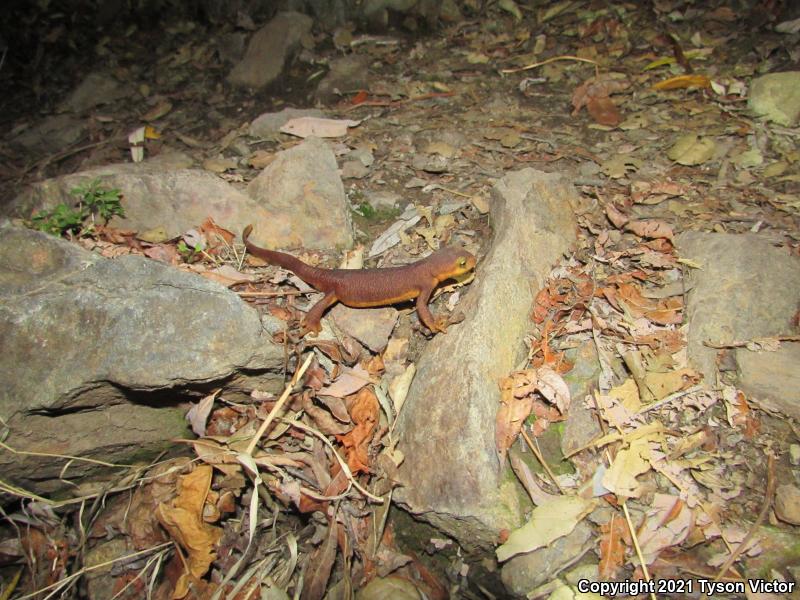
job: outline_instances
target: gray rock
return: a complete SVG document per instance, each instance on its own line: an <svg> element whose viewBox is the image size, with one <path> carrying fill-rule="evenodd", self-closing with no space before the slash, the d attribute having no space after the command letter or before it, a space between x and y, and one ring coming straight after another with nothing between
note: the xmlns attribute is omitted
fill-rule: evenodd
<svg viewBox="0 0 800 600"><path fill-rule="evenodd" d="M791 321L797 309L800 296L800 260L762 236L755 234L731 234L684 232L677 237L676 242L681 256L699 263L702 268L688 270L686 281L689 288L685 316L689 324L687 337L689 358L712 386L717 382L717 350L706 346L703 342L724 343L748 341L762 337L792 334ZM796 344L783 344L777 352L754 353L744 348L735 350L734 355L738 367L739 385L743 390L787 414L800 416L800 352Z"/></svg>
<svg viewBox="0 0 800 600"><path fill-rule="evenodd" d="M392 307L354 309L337 303L330 311L330 315L342 331L354 338L374 352L381 353L386 347L390 336L397 322L399 314L398 310Z"/></svg>
<svg viewBox="0 0 800 600"><path fill-rule="evenodd" d="M592 527L584 521L580 521L571 533L556 540L548 546L513 557L504 564L501 571L502 581L509 591L521 597L525 597L528 592L553 579L564 569L572 565L590 549L595 547L595 534Z"/></svg>
<svg viewBox="0 0 800 600"><path fill-rule="evenodd" d="M498 380L519 365L526 355L523 339L529 327L529 311L536 291L542 286L551 267L577 238L572 204L576 201L575 191L558 176L529 168L507 175L493 187L492 220L496 230L490 251L478 266L476 277L458 308L467 314L465 321L433 339L421 359L397 426L401 449L406 457L398 473L403 487L397 489L395 497L402 507L436 526L469 548L494 545L500 530L521 525L523 492L498 461L495 449L494 426L499 400Z"/></svg>
<svg viewBox="0 0 800 600"><path fill-rule="evenodd" d="M336 193L343 186L330 165L336 161L326 154L312 153L311 158L299 152L287 151L288 156L279 157L275 162L292 174L288 181L277 184L274 199L269 188L263 196L255 200L212 173L196 169L174 169L155 163L122 164L110 165L40 182L31 187L9 204L0 208L0 215L28 218L34 211L51 208L61 202L72 205L76 199L69 193L73 188L99 178L105 187L121 189L126 218L113 218L111 225L138 231L150 230L163 227L170 238L178 236L202 223L209 215L222 227L238 232L251 223L254 227L253 240L257 243L283 247L299 246L324 247L347 244L349 229L344 224L350 213L342 214L342 203ZM305 159L322 161L319 172L307 163ZM329 233L336 227L341 228L329 241ZM287 199L288 189L297 193Z"/></svg>
<svg viewBox="0 0 800 600"><path fill-rule="evenodd" d="M358 160L348 160L343 163L342 168L341 177L344 179L362 179L370 174L370 169L364 165L362 161Z"/></svg>
<svg viewBox="0 0 800 600"><path fill-rule="evenodd" d="M773 73L761 76L752 81L748 101L749 108L757 115L762 116L781 125L792 127L797 124L800 113L800 71L788 71L779 73Z"/></svg>
<svg viewBox="0 0 800 600"><path fill-rule="evenodd" d="M111 76L98 73L90 73L73 91L61 106L61 110L67 110L82 113L94 107L109 104L131 93L131 90L125 90L121 83Z"/></svg>
<svg viewBox="0 0 800 600"><path fill-rule="evenodd" d="M0 371L4 384L0 392L0 413L10 433L4 441L16 450L93 458L111 462L125 463L151 456L168 447L170 438L187 434L181 403L214 386L238 392L259 385L276 391L281 385L282 350L272 345L257 312L219 284L136 255L107 260L58 238L30 230L3 225L0 229ZM37 492L51 492L66 487L59 474L66 460L0 452L0 467L5 479ZM104 471L96 464L76 460L70 466L63 478L72 479Z"/></svg>
<svg viewBox="0 0 800 600"><path fill-rule="evenodd" d="M796 485L788 484L784 484L777 487L775 499L775 511L778 518L793 525L800 525L800 489Z"/></svg>
<svg viewBox="0 0 800 600"><path fill-rule="evenodd" d="M324 113L318 109L306 109L286 108L278 112L265 113L256 118L250 125L249 130L249 135L258 138L271 138L279 133L282 126L292 119L304 117L324 117Z"/></svg>
<svg viewBox="0 0 800 600"><path fill-rule="evenodd" d="M399 204L402 199L401 195L395 192L386 190L386 191L378 190L380 191L365 191L365 197L371 206L376 209L392 210L398 208Z"/></svg>
<svg viewBox="0 0 800 600"><path fill-rule="evenodd" d="M86 125L84 121L68 114L63 114L46 117L11 140L12 146L30 151L40 152L45 151L52 153L62 150L76 143L85 135Z"/></svg>
<svg viewBox="0 0 800 600"><path fill-rule="evenodd" d="M280 12L271 21L254 34L248 45L244 58L233 68L228 78L230 83L237 86L258 89L264 88L280 75L287 60L298 48L302 37L310 32L313 22L311 17L295 12Z"/></svg>
<svg viewBox="0 0 800 600"><path fill-rule="evenodd" d="M750 396L759 400L763 406L800 420L800 343L782 343L780 350L774 351L751 351L747 349L737 349L734 355L738 366L739 388Z"/></svg>
<svg viewBox="0 0 800 600"><path fill-rule="evenodd" d="M563 377L568 386L572 400L570 405L561 440L561 451L566 456L587 445L603 433L598 423L595 412L586 405L585 399L597 386L598 379L602 371L595 345L593 341L585 341L573 352L568 352L568 359L574 363L574 368ZM603 460L591 451L573 458L573 462L582 463L585 459L593 462Z"/></svg>
<svg viewBox="0 0 800 600"><path fill-rule="evenodd" d="M343 94L363 89L367 89L369 84L369 73L368 69L370 58L364 55L350 54L331 61L329 73L320 81L316 91L316 98L323 102L331 102L341 98Z"/></svg>
<svg viewBox="0 0 800 600"><path fill-rule="evenodd" d="M286 246L313 248L350 248L353 243L353 232L349 209L334 154L329 145L319 138L309 137L300 144L280 153L248 186L248 193L251 198L274 213L274 219L270 226L275 235L268 237L262 231L254 230L254 240L271 247ZM278 240L288 240L284 244Z"/></svg>

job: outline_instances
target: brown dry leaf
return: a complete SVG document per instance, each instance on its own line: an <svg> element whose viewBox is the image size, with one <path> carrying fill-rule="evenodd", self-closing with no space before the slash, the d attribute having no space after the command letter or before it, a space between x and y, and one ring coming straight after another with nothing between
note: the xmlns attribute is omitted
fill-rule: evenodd
<svg viewBox="0 0 800 600"><path fill-rule="evenodd" d="M681 544L688 536L694 524L694 515L685 503L677 496L658 493L654 495L652 509L648 511L647 516L638 533L638 540L646 563L651 564L662 550Z"/></svg>
<svg viewBox="0 0 800 600"><path fill-rule="evenodd" d="M256 275L242 273L230 265L223 265L219 267L201 272L200 275L208 279L216 282L226 287L231 287L238 284L252 282L258 279Z"/></svg>
<svg viewBox="0 0 800 600"><path fill-rule="evenodd" d="M177 265L180 261L180 256L177 250L173 244L160 244L144 249L144 255L150 258L169 265Z"/></svg>
<svg viewBox="0 0 800 600"><path fill-rule="evenodd" d="M616 427L628 424L636 415L642 405L637 384L632 378L628 378L621 384L612 388L607 395L601 395L597 392L597 404L604 419L610 424Z"/></svg>
<svg viewBox="0 0 800 600"><path fill-rule="evenodd" d="M127 526L127 532L130 536L134 547L139 550L151 547L167 540L166 533L154 517L154 511L158 505L171 499L174 495L181 469L187 467L191 460L187 457L180 457L160 464L147 471L148 484L137 488L130 503L126 508L123 519Z"/></svg>
<svg viewBox="0 0 800 600"><path fill-rule="evenodd" d="M136 231L118 228L106 225L98 224L94 224L94 230L98 238L116 244L123 244L132 248L139 248L136 238Z"/></svg>
<svg viewBox="0 0 800 600"><path fill-rule="evenodd" d="M351 428L349 424L344 424L337 420L326 410L315 405L308 392L302 395L302 406L307 415L312 419L317 429L326 435L342 435L347 433Z"/></svg>
<svg viewBox="0 0 800 600"><path fill-rule="evenodd" d="M622 120L621 115L614 102L610 97L604 96L598 97L590 97L586 105L588 113L597 123L611 127L616 127Z"/></svg>
<svg viewBox="0 0 800 600"><path fill-rule="evenodd" d="M328 533L323 542L313 552L308 558L306 565L306 575L304 587L300 596L301 600L321 600L325 594L328 584L332 568L336 558L337 550L338 530L339 526L335 519L330 519Z"/></svg>
<svg viewBox="0 0 800 600"><path fill-rule="evenodd" d="M222 534L222 529L205 523L203 519L203 509L210 487L213 470L211 466L200 465L193 472L179 478L179 495L170 502L158 504L155 515L173 540L187 553L186 562L186 570L178 581L172 598L183 598L188 592L190 580L203 578L216 556L214 549Z"/></svg>
<svg viewBox="0 0 800 600"><path fill-rule="evenodd" d="M609 220L616 228L620 229L624 227L629 221L629 217L620 211L612 204L608 203L605 211L607 216Z"/></svg>
<svg viewBox="0 0 800 600"><path fill-rule="evenodd" d="M388 392L393 404L395 414L399 414L407 396L408 391L416 373L416 365L412 363L407 365L403 372L390 380L388 387Z"/></svg>
<svg viewBox="0 0 800 600"><path fill-rule="evenodd" d="M685 196L688 192L688 187L680 183L668 180L652 182L642 181L631 183L631 199L634 204L657 204L668 198L679 196Z"/></svg>
<svg viewBox="0 0 800 600"><path fill-rule="evenodd" d="M206 438L198 440L194 440L190 442L195 452L200 459L207 464L213 466L223 465L236 466L237 472L241 468L232 451L226 446L212 439ZM220 469L224 472L228 473L228 469Z"/></svg>
<svg viewBox="0 0 800 600"><path fill-rule="evenodd" d="M303 382L303 385L315 391L319 391L323 387L324 383L327 379L327 373L315 358L306 371ZM334 358L334 362L341 362L339 361ZM335 343L330 342L335 348Z"/></svg>
<svg viewBox="0 0 800 600"><path fill-rule="evenodd" d="M643 266L658 269L670 269L676 266L677 260L673 255L662 252L654 252L650 250L645 250L638 258L639 264ZM667 294L670 295L677 295L677 293ZM648 297L652 297L652 295L648 293Z"/></svg>
<svg viewBox="0 0 800 600"><path fill-rule="evenodd" d="M616 302L624 302L626 307L632 316L636 318L643 317L661 325L678 324L682 322L682 316L680 311L683 307L683 300L679 297L673 297L660 300L646 298L642 294L639 286L632 284L622 284L618 286L615 298L607 296L612 305Z"/></svg>
<svg viewBox="0 0 800 600"><path fill-rule="evenodd" d="M501 464L504 464L507 451L515 441L521 430L525 420L530 415L533 405L533 398L532 393L534 389L527 377L528 373L524 371L514 373L500 382L501 404L496 416L495 431L496 450ZM521 397L517 397L516 392L521 389L529 389L531 393L524 393Z"/></svg>
<svg viewBox="0 0 800 600"><path fill-rule="evenodd" d="M343 397L351 395L355 393L371 382L368 372L359 365L357 365L351 369L343 369L339 377L330 385L319 390L319 394L343 398Z"/></svg>
<svg viewBox="0 0 800 600"><path fill-rule="evenodd" d="M346 404L344 400L335 396L317 395L316 400L325 405L328 410L332 413L335 418L344 423L350 423L351 421L350 416L347 411Z"/></svg>
<svg viewBox="0 0 800 600"><path fill-rule="evenodd" d="M599 575L602 580L613 580L625 561L625 552L626 546L631 544L630 532L624 519L613 514L611 520L601 525L601 535L599 545L600 560L599 565Z"/></svg>
<svg viewBox="0 0 800 600"><path fill-rule="evenodd" d="M537 367L536 373L537 377L537 389L541 395L545 397L550 402L555 404L561 414L565 414L569 407L571 400L571 396L567 385L562 376L552 369L546 366Z"/></svg>
<svg viewBox="0 0 800 600"><path fill-rule="evenodd" d="M628 88L629 84L626 80L616 78L611 72L587 79L575 89L572 99L573 110L571 115L575 117L584 105L595 120L599 118L609 120L608 124L598 120L598 123L616 126L622 119L610 98L612 94L620 92Z"/></svg>
<svg viewBox="0 0 800 600"><path fill-rule="evenodd" d="M650 238L661 238L671 240L675 237L671 226L662 221L652 219L650 220L644 220L630 221L625 224L625 229L641 237Z"/></svg>

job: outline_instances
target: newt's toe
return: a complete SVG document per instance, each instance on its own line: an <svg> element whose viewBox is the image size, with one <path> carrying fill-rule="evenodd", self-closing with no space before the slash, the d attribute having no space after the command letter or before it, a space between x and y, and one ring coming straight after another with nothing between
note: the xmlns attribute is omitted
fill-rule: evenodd
<svg viewBox="0 0 800 600"><path fill-rule="evenodd" d="M319 321L307 323L304 321L301 328L301 337L307 334L312 333L314 337L320 334L322 327Z"/></svg>

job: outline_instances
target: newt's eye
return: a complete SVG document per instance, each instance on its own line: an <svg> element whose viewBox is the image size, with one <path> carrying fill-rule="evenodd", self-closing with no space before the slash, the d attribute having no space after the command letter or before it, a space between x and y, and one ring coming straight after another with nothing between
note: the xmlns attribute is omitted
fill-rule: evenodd
<svg viewBox="0 0 800 600"><path fill-rule="evenodd" d="M462 267L466 266L466 258L463 257L458 260L458 264L461 268Z"/></svg>

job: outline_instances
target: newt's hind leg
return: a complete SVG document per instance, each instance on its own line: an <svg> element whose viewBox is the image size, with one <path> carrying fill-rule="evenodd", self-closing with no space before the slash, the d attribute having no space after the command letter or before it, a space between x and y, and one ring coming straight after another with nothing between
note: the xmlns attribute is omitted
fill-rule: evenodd
<svg viewBox="0 0 800 600"><path fill-rule="evenodd" d="M320 321L326 310L339 300L334 292L329 292L310 309L303 320L303 325L302 336L309 332L319 333L322 327Z"/></svg>

